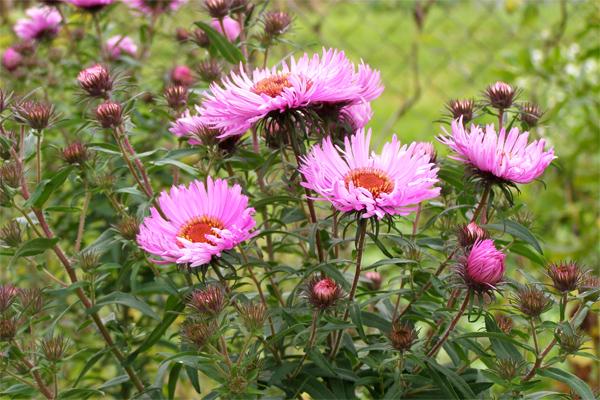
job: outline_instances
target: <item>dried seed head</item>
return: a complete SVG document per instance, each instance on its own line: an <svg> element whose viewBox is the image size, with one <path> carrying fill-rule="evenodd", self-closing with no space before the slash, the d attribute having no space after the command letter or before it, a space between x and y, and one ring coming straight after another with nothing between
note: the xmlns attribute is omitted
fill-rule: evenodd
<svg viewBox="0 0 600 400"><path fill-rule="evenodd" d="M216 316L222 311L225 306L225 299L224 294L221 288L215 285L212 285L200 290L196 290L190 294L188 301L188 306L198 313L205 314L212 316Z"/></svg>
<svg viewBox="0 0 600 400"><path fill-rule="evenodd" d="M53 363L61 361L69 346L68 340L64 336L60 335L55 337L42 339L40 345L42 352L47 360Z"/></svg>
<svg viewBox="0 0 600 400"><path fill-rule="evenodd" d="M100 257L99 253L92 250L88 250L80 253L78 257L78 264L81 269L86 272L92 271L99 265Z"/></svg>
<svg viewBox="0 0 600 400"><path fill-rule="evenodd" d="M115 128L121 125L122 121L122 108L120 104L112 101L106 101L106 102L99 104L96 110L96 118L97 120L103 128Z"/></svg>
<svg viewBox="0 0 600 400"><path fill-rule="evenodd" d="M221 19L228 15L231 5L231 0L204 0L204 7L212 18Z"/></svg>
<svg viewBox="0 0 600 400"><path fill-rule="evenodd" d="M563 329L559 328L556 335L556 338L560 346L562 352L566 354L572 354L578 352L582 346L587 340L586 336L580 331L575 329L570 325L561 328Z"/></svg>
<svg viewBox="0 0 600 400"><path fill-rule="evenodd" d="M328 277L323 278L315 276L309 282L304 290L304 295L313 307L321 309L326 309L335 305L344 295L342 288L332 279Z"/></svg>
<svg viewBox="0 0 600 400"><path fill-rule="evenodd" d="M32 129L39 131L48 127L52 122L54 115L54 108L52 104L37 102L28 100L19 103L14 108L15 119L20 123L28 125Z"/></svg>
<svg viewBox="0 0 600 400"><path fill-rule="evenodd" d="M400 352L404 352L410 350L414 343L418 338L418 334L414 327L408 324L404 323L397 322L393 324L393 325L388 337L393 347Z"/></svg>
<svg viewBox="0 0 600 400"><path fill-rule="evenodd" d="M66 147L62 149L62 156L65 161L70 164L84 165L84 164L89 158L89 153L86 146L79 141L75 141Z"/></svg>
<svg viewBox="0 0 600 400"><path fill-rule="evenodd" d="M190 32L186 29L181 27L177 27L179 28L176 28L176 32L175 36L176 40L182 43L187 41L190 37Z"/></svg>
<svg viewBox="0 0 600 400"><path fill-rule="evenodd" d="M482 240L489 239L490 237L489 233L474 222L470 222L469 224L461 225L456 231L458 242L463 248L469 248L473 246L477 241Z"/></svg>
<svg viewBox="0 0 600 400"><path fill-rule="evenodd" d="M128 240L135 240L139 232L139 228L140 222L138 218L134 216L127 215L120 220L116 227L122 237Z"/></svg>
<svg viewBox="0 0 600 400"><path fill-rule="evenodd" d="M16 220L11 220L3 226L0 230L0 238L7 246L12 247L17 247L22 241L20 225Z"/></svg>
<svg viewBox="0 0 600 400"><path fill-rule="evenodd" d="M107 98L113 87L113 81L107 68L100 64L96 64L79 72L77 79L80 86L90 97L100 97Z"/></svg>
<svg viewBox="0 0 600 400"><path fill-rule="evenodd" d="M174 85L166 88L164 94L166 100L169 107L176 111L180 110L187 105L188 97L188 91L187 87L179 85Z"/></svg>
<svg viewBox="0 0 600 400"><path fill-rule="evenodd" d="M528 102L521 105L520 110L520 114L519 116L521 121L525 123L529 127L535 127L538 123L540 119L544 114L539 107L539 106L533 103Z"/></svg>
<svg viewBox="0 0 600 400"><path fill-rule="evenodd" d="M264 26L264 31L265 35L269 38L273 38L282 35L287 31L291 24L292 20L291 16L287 13L282 11L273 11L265 13L263 18Z"/></svg>
<svg viewBox="0 0 600 400"><path fill-rule="evenodd" d="M567 293L577 289L579 286L585 274L578 265L576 262L562 262L558 263L550 264L547 269L547 274L551 279L555 289L561 292Z"/></svg>
<svg viewBox="0 0 600 400"><path fill-rule="evenodd" d="M203 348L207 344L218 328L217 324L213 321L209 322L204 322L188 320L183 325L181 332L181 336L184 341L193 345L199 350Z"/></svg>
<svg viewBox="0 0 600 400"><path fill-rule="evenodd" d="M502 110L509 108L513 103L518 93L518 91L509 84L504 82L499 81L495 83L490 85L486 89L484 93L490 105L495 108Z"/></svg>
<svg viewBox="0 0 600 400"><path fill-rule="evenodd" d="M18 324L16 319L12 318L2 318L0 321L0 342L5 341L11 341L15 336L18 328Z"/></svg>
<svg viewBox="0 0 600 400"><path fill-rule="evenodd" d="M41 312L43 308L44 302L43 295L41 290L36 288L21 289L18 294L21 305L24 312L30 315L35 315Z"/></svg>
<svg viewBox="0 0 600 400"><path fill-rule="evenodd" d="M11 307L15 300L19 292L19 289L11 285L0 285L0 314L4 313Z"/></svg>
<svg viewBox="0 0 600 400"><path fill-rule="evenodd" d="M380 273L376 271L369 271L365 273L366 283L366 284L369 289L370 290L375 291L381 289L382 277Z"/></svg>
<svg viewBox="0 0 600 400"><path fill-rule="evenodd" d="M210 44L210 41L207 34L202 30L202 29L198 28L192 32L192 38L191 36L192 41L198 45L200 47L204 48L208 48Z"/></svg>
<svg viewBox="0 0 600 400"><path fill-rule="evenodd" d="M0 168L0 185L3 185L15 188L19 187L21 180L21 175L22 171L18 164L14 162L9 162L1 165Z"/></svg>
<svg viewBox="0 0 600 400"><path fill-rule="evenodd" d="M495 316L495 320L498 326L501 331L508 335L512 330L514 324L513 320L510 316L503 314L496 314Z"/></svg>
<svg viewBox="0 0 600 400"><path fill-rule="evenodd" d="M552 300L544 292L533 285L526 285L517 289L515 301L518 309L527 316L534 318L539 316L550 308L552 304Z"/></svg>
<svg viewBox="0 0 600 400"><path fill-rule="evenodd" d="M445 106L448 111L453 119L458 119L462 117L463 125L469 122L473 119L474 109L475 103L473 99L451 99Z"/></svg>
<svg viewBox="0 0 600 400"><path fill-rule="evenodd" d="M209 59L203 61L198 64L197 71L199 76L204 82L211 83L220 79L222 75L222 70L220 65L217 60L213 59Z"/></svg>
<svg viewBox="0 0 600 400"><path fill-rule="evenodd" d="M242 319L244 325L247 330L251 332L261 331L263 327L265 321L267 317L267 310L262 303L245 303L240 308L240 315Z"/></svg>

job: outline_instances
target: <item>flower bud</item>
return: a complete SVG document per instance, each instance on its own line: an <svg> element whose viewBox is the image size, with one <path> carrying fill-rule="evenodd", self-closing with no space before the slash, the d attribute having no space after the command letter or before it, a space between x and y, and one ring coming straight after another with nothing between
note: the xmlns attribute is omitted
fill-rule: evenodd
<svg viewBox="0 0 600 400"><path fill-rule="evenodd" d="M225 298L222 289L214 284L203 289L192 292L188 300L188 306L198 313L205 314L212 316L216 316L222 311L225 306Z"/></svg>
<svg viewBox="0 0 600 400"><path fill-rule="evenodd" d="M250 332L256 332L262 330L265 321L267 317L267 310L262 303L245 303L240 308L240 315L242 319L244 325L246 329Z"/></svg>
<svg viewBox="0 0 600 400"><path fill-rule="evenodd" d="M99 266L100 256L98 253L92 250L88 250L80 253L78 257L78 265L82 270L87 272L93 270Z"/></svg>
<svg viewBox="0 0 600 400"><path fill-rule="evenodd" d="M344 295L342 288L332 279L328 277L323 278L315 276L309 282L304 291L304 294L310 304L315 308L324 309L334 306Z"/></svg>
<svg viewBox="0 0 600 400"><path fill-rule="evenodd" d="M27 289L21 289L18 294L21 305L24 313L26 313L29 315L35 315L41 312L42 308L43 310L44 302L43 296L41 290L36 288L29 288Z"/></svg>
<svg viewBox="0 0 600 400"><path fill-rule="evenodd" d="M108 70L104 66L97 64L79 72L77 79L80 86L83 90L87 92L89 96L96 97L102 97L107 98L109 93L113 87L113 81Z"/></svg>
<svg viewBox="0 0 600 400"><path fill-rule="evenodd" d="M183 65L179 65L174 67L171 71L170 76L171 82L175 85L179 85L187 87L191 86L194 82L194 77L192 76L192 72L189 67Z"/></svg>
<svg viewBox="0 0 600 400"><path fill-rule="evenodd" d="M464 248L469 248L475 244L475 242L487 239L489 239L489 233L474 222L470 222L469 224L466 224L459 227L456 232L459 245Z"/></svg>
<svg viewBox="0 0 600 400"><path fill-rule="evenodd" d="M127 215L122 218L117 225L116 228L124 239L129 240L135 240L139 232L139 228L140 222L137 217Z"/></svg>
<svg viewBox="0 0 600 400"><path fill-rule="evenodd" d="M493 289L502 280L505 268L504 260L506 255L496 249L493 241L489 239L475 241L468 255L462 262L457 271L459 275L470 289L480 292L486 292Z"/></svg>
<svg viewBox="0 0 600 400"><path fill-rule="evenodd" d="M569 324L558 329L556 336L556 338L560 346L561 352L568 354L572 354L578 352L581 347L587 340L586 336L580 331L575 329Z"/></svg>
<svg viewBox="0 0 600 400"><path fill-rule="evenodd" d="M389 339L393 347L400 352L404 352L409 350L418 338L418 334L414 327L408 324L404 323L397 322L393 324L392 329L388 336Z"/></svg>
<svg viewBox="0 0 600 400"><path fill-rule="evenodd" d="M183 325L181 332L181 336L184 341L193 345L199 350L203 348L207 344L218 328L215 321L207 322L188 320Z"/></svg>
<svg viewBox="0 0 600 400"><path fill-rule="evenodd" d="M505 359L501 358L496 361L494 369L498 374L502 378L508 381L512 380L516 377L521 375L526 364L525 360L520 360L508 358Z"/></svg>
<svg viewBox="0 0 600 400"><path fill-rule="evenodd" d="M70 164L75 164L82 165L89 159L89 154L85 145L77 141L72 143L66 147L62 151L62 156L65 161Z"/></svg>
<svg viewBox="0 0 600 400"><path fill-rule="evenodd" d="M15 337L17 330L18 326L17 324L17 320L13 318L2 318L0 321L0 342L5 341L11 341Z"/></svg>
<svg viewBox="0 0 600 400"><path fill-rule="evenodd" d="M11 285L0 285L0 314L4 313L11 307L15 300L19 292L19 289Z"/></svg>
<svg viewBox="0 0 600 400"><path fill-rule="evenodd" d="M2 55L2 65L7 71L11 72L15 70L21 66L23 62L23 57L17 50L10 46Z"/></svg>
<svg viewBox="0 0 600 400"><path fill-rule="evenodd" d="M524 314L529 317L536 318L549 309L552 305L552 301L543 291L532 285L525 285L517 289L515 301L518 309Z"/></svg>
<svg viewBox="0 0 600 400"><path fill-rule="evenodd" d="M513 320L510 316L503 314L496 314L495 317L496 324L497 324L500 330L504 333L508 335L512 330L514 324Z"/></svg>
<svg viewBox="0 0 600 400"><path fill-rule="evenodd" d="M21 176L22 172L20 168L17 163L13 162L8 162L0 165L0 185L16 188L20 186L21 180Z"/></svg>
<svg viewBox="0 0 600 400"><path fill-rule="evenodd" d="M589 301L598 301L600 298L600 278L596 276L590 275L592 274L588 274L583 278L579 288L579 292L582 293L590 292L585 298Z"/></svg>
<svg viewBox="0 0 600 400"><path fill-rule="evenodd" d="M238 14L244 14L250 12L254 7L254 5L249 1L251 0L230 0L230 12Z"/></svg>
<svg viewBox="0 0 600 400"><path fill-rule="evenodd" d="M203 61L198 65L197 70L199 76L204 82L211 83L220 79L222 75L222 71L220 66L217 60L213 59L209 59Z"/></svg>
<svg viewBox="0 0 600 400"><path fill-rule="evenodd" d="M115 102L110 101L106 101L106 102L99 104L96 110L96 118L97 120L103 128L115 128L121 125L122 121L122 109L120 104Z"/></svg>
<svg viewBox="0 0 600 400"><path fill-rule="evenodd" d="M192 32L192 38L191 36L192 41L198 45L200 47L204 48L208 48L210 44L210 41L207 35L202 29L198 28Z"/></svg>
<svg viewBox="0 0 600 400"><path fill-rule="evenodd" d="M504 82L499 81L495 83L490 85L486 89L484 93L490 105L495 108L502 110L509 108L513 103L518 93L518 91L510 85Z"/></svg>
<svg viewBox="0 0 600 400"><path fill-rule="evenodd" d="M29 125L31 129L37 130L39 131L48 127L52 121L54 114L54 107L47 103L41 103L33 101L24 101L14 106L15 119L20 123Z"/></svg>
<svg viewBox="0 0 600 400"><path fill-rule="evenodd" d="M437 153L432 143L428 142L416 142L413 148L413 152L415 156L427 156L430 163L435 163L437 159Z"/></svg>
<svg viewBox="0 0 600 400"><path fill-rule="evenodd" d="M218 148L227 155L231 155L231 154L235 153L236 149L237 149L237 145L241 138L241 136L230 136L223 139L218 142Z"/></svg>
<svg viewBox="0 0 600 400"><path fill-rule="evenodd" d="M0 230L0 238L7 246L12 247L17 247L21 243L22 239L21 234L21 230L19 224L16 220L11 220L3 226Z"/></svg>
<svg viewBox="0 0 600 400"><path fill-rule="evenodd" d="M68 347L68 340L64 336L60 335L55 337L42 339L40 345L45 358L49 361L53 363L60 361L63 357Z"/></svg>
<svg viewBox="0 0 600 400"><path fill-rule="evenodd" d="M5 110L8 108L10 99L12 97L12 93L8 93L4 92L0 87L0 115Z"/></svg>
<svg viewBox="0 0 600 400"><path fill-rule="evenodd" d="M231 0L204 0L204 6L208 13L213 18L221 19L228 15L230 8L231 4Z"/></svg>
<svg viewBox="0 0 600 400"><path fill-rule="evenodd" d="M533 103L527 103L523 104L520 108L521 110L519 116L521 121L525 123L529 127L535 127L544 113L540 110L539 106Z"/></svg>
<svg viewBox="0 0 600 400"><path fill-rule="evenodd" d="M376 271L369 271L365 273L365 277L367 281L366 283L369 290L375 291L380 289L382 281L382 277L380 273Z"/></svg>
<svg viewBox="0 0 600 400"><path fill-rule="evenodd" d="M176 111L180 110L186 106L188 98L188 91L187 87L179 85L173 85L175 86L170 86L165 89L164 96L166 100L169 107Z"/></svg>
<svg viewBox="0 0 600 400"><path fill-rule="evenodd" d="M187 41L190 37L190 32L186 29L181 27L177 27L179 28L176 28L176 32L175 37L177 41L182 43Z"/></svg>
<svg viewBox="0 0 600 400"><path fill-rule="evenodd" d="M462 117L463 125L469 122L473 119L474 109L475 103L473 99L452 99L446 104L446 108L450 113L452 119L458 119Z"/></svg>
<svg viewBox="0 0 600 400"><path fill-rule="evenodd" d="M582 280L584 274L576 262L565 262L561 263L550 264L547 269L547 273L553 283L554 288L560 292L567 293L577 289Z"/></svg>
<svg viewBox="0 0 600 400"><path fill-rule="evenodd" d="M288 29L292 21L291 17L288 13L281 11L272 11L264 14L263 20L264 22L264 31L265 35L269 38L273 38L284 34Z"/></svg>

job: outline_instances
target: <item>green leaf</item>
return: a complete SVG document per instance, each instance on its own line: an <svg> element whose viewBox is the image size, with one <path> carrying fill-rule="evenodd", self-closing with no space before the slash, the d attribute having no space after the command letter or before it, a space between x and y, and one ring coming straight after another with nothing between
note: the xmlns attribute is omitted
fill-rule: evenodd
<svg viewBox="0 0 600 400"><path fill-rule="evenodd" d="M159 160L155 161L152 163L154 166L171 165L176 167L184 171L193 176L194 176L198 175L199 171L195 168L180 161L166 158L166 159Z"/></svg>
<svg viewBox="0 0 600 400"><path fill-rule="evenodd" d="M557 380L562 382L566 384L578 394L584 400L592 400L595 398L593 393L588 384L576 376L567 371L552 367L547 368L538 370L538 375L544 376L544 377Z"/></svg>
<svg viewBox="0 0 600 400"><path fill-rule="evenodd" d="M58 399L74 399L79 400L86 399L90 397L95 396L98 398L102 398L105 394L99 390L88 388L75 388L71 389L62 390L59 394Z"/></svg>
<svg viewBox="0 0 600 400"><path fill-rule="evenodd" d="M509 220L503 220L502 223L494 224L490 224L484 225L484 228L491 230L495 230L500 232L504 232L509 234L516 238L520 239L532 246L538 253L543 254L543 251L539 243L532 233L528 229L522 225L516 222Z"/></svg>
<svg viewBox="0 0 600 400"><path fill-rule="evenodd" d="M433 361L427 360L426 363L430 369L434 369L439 372L443 374L447 379L449 383L457 389L461 393L463 398L470 399L476 398L475 393L471 389L465 380L455 372L448 368L440 365Z"/></svg>
<svg viewBox="0 0 600 400"><path fill-rule="evenodd" d="M337 376L337 374L332 366L327 359L317 348L313 347L308 352L309 357L319 368L333 376Z"/></svg>
<svg viewBox="0 0 600 400"><path fill-rule="evenodd" d="M101 298L99 298L95 306L88 311L89 314L98 310L102 307L106 305L113 304L118 304L130 307L138 310L144 314L156 320L160 320L159 315L154 312L148 304L138 299L132 295L128 293L120 292L114 292Z"/></svg>
<svg viewBox="0 0 600 400"><path fill-rule="evenodd" d="M15 258L31 256L43 253L45 251L51 248L58 243L59 239L57 238L47 239L49 238L36 238L26 242L16 251L14 256Z"/></svg>
<svg viewBox="0 0 600 400"><path fill-rule="evenodd" d="M187 365L185 365L185 370L187 375L190 380L195 391L199 394L201 393L201 389L199 380L198 371L195 369Z"/></svg>
<svg viewBox="0 0 600 400"><path fill-rule="evenodd" d="M25 202L24 207L28 208L29 207L42 208L45 203L53 192L59 187L63 185L73 168L72 166L68 166L55 174L51 179L43 179L36 187L30 198Z"/></svg>
<svg viewBox="0 0 600 400"><path fill-rule="evenodd" d="M245 63L244 58L239 48L238 48L233 44L224 36L220 34L214 29L206 23L198 21L194 24L206 33L209 39L211 46L213 46L220 52L224 59L233 64L241 63Z"/></svg>
<svg viewBox="0 0 600 400"><path fill-rule="evenodd" d="M179 363L175 363L172 367L170 373L169 372L168 387L168 399L174 399L176 387L180 372L183 366L183 364Z"/></svg>
<svg viewBox="0 0 600 400"><path fill-rule="evenodd" d="M113 378L105 382L105 383L98 387L98 390L101 390L109 388L120 384L126 382L128 382L130 378L127 374L123 374Z"/></svg>
<svg viewBox="0 0 600 400"><path fill-rule="evenodd" d="M501 359L510 359L518 361L522 360L522 356L518 349L511 343L511 339L507 336L506 340L498 337L489 337L490 342L494 351L497 357ZM485 317L485 324L487 332L490 332L500 334L504 334L497 325L494 319L491 315L487 314Z"/></svg>
<svg viewBox="0 0 600 400"><path fill-rule="evenodd" d="M73 386L76 387L80 381L85 375L95 364L97 362L111 349L105 348L103 348L91 357L86 363L84 367L77 378Z"/></svg>
<svg viewBox="0 0 600 400"><path fill-rule="evenodd" d="M460 399L460 398L452 386L445 377L439 375L436 369L432 366L433 362L426 360L426 365L430 373L431 377L436 384L436 386L444 392L449 399Z"/></svg>

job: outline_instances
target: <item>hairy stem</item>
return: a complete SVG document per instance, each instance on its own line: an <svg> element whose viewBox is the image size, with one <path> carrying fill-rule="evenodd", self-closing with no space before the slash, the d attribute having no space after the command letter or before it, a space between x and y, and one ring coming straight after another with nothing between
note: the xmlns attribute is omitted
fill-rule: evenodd
<svg viewBox="0 0 600 400"><path fill-rule="evenodd" d="M317 335L317 331L319 319L320 314L318 308L313 311L309 338L307 346L303 356L297 366L293 372L290 376L290 379L294 379L298 374L301 370L303 364L308 356L308 352L314 345Z"/></svg>
<svg viewBox="0 0 600 400"><path fill-rule="evenodd" d="M87 179L84 176L84 188L85 196L83 206L81 211L79 220L76 240L74 250L77 253L79 253L83 237L86 216L89 205L91 198L91 192L88 185Z"/></svg>
<svg viewBox="0 0 600 400"><path fill-rule="evenodd" d="M488 200L491 189L491 185L486 184L479 203L473 214L472 219L471 217L471 222L476 222L481 213L481 223L484 224L486 223L486 212L485 210Z"/></svg>
<svg viewBox="0 0 600 400"><path fill-rule="evenodd" d="M427 354L428 357L432 357L436 355L436 354L445 342L451 333L455 328L460 318L464 313L469 303L469 294L467 293L463 302L460 308L448 327L442 336L435 345Z"/></svg>

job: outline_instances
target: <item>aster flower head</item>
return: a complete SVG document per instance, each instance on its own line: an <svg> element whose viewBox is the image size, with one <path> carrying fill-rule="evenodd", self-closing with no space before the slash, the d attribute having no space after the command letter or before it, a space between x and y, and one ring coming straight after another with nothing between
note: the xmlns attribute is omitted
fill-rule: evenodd
<svg viewBox="0 0 600 400"><path fill-rule="evenodd" d="M510 84L500 81L498 81L488 86L485 91L484 94L487 99L488 103L493 107L502 110L509 108L511 106L518 95L519 91L511 86Z"/></svg>
<svg viewBox="0 0 600 400"><path fill-rule="evenodd" d="M11 72L15 70L22 65L23 60L23 56L17 50L12 47L8 47L10 48L6 49L2 56L2 65L7 71Z"/></svg>
<svg viewBox="0 0 600 400"><path fill-rule="evenodd" d="M137 10L145 14L152 15L156 15L177 10L179 8L189 0L123 0L128 6Z"/></svg>
<svg viewBox="0 0 600 400"><path fill-rule="evenodd" d="M513 301L515 304L517 309L527 316L533 318L537 317L551 308L552 304L552 300L544 292L534 285L525 285L517 288L516 295Z"/></svg>
<svg viewBox="0 0 600 400"><path fill-rule="evenodd" d="M337 302L345 296L345 294L339 284L329 277L325 277L315 276L309 281L304 289L304 296L313 307L323 310L332 307L337 304Z"/></svg>
<svg viewBox="0 0 600 400"><path fill-rule="evenodd" d="M214 284L203 289L193 291L188 298L188 306L198 313L213 316L217 315L222 311L225 306L225 297L222 289Z"/></svg>
<svg viewBox="0 0 600 400"><path fill-rule="evenodd" d="M472 120L474 112L475 102L473 99L452 99L446 104L446 108L449 112L452 119L457 119L462 118L462 122L466 123Z"/></svg>
<svg viewBox="0 0 600 400"><path fill-rule="evenodd" d="M306 54L298 60L291 58L289 63L283 62L280 69L257 69L249 76L241 69L222 79L221 85L213 83L205 96L201 114L208 124L223 130L222 136L233 136L242 134L251 127L271 116L281 116L289 112L300 111L325 104L334 104L346 106L368 102L379 96L383 90L378 72L361 63L357 68L347 59L344 53L333 49L324 50L321 56L317 54L310 56Z"/></svg>
<svg viewBox="0 0 600 400"><path fill-rule="evenodd" d="M241 27L238 21L226 15L222 20L214 18L211 22L211 26L218 32L223 35L231 42L235 41L241 33Z"/></svg>
<svg viewBox="0 0 600 400"><path fill-rule="evenodd" d="M105 46L107 53L113 59L118 59L121 55L125 53L135 58L138 48L137 46L131 38L127 36L118 35L112 37L108 39Z"/></svg>
<svg viewBox="0 0 600 400"><path fill-rule="evenodd" d="M69 3L80 9L90 12L97 12L109 5L113 3L116 0L68 0Z"/></svg>
<svg viewBox="0 0 600 400"><path fill-rule="evenodd" d="M552 281L554 288L560 292L567 293L578 289L586 274L586 271L583 271L576 262L568 262L554 263L549 265L547 269L547 274Z"/></svg>
<svg viewBox="0 0 600 400"><path fill-rule="evenodd" d="M61 150L62 157L67 163L75 165L83 165L88 159L90 154L87 149L86 145L78 141L75 141Z"/></svg>
<svg viewBox="0 0 600 400"><path fill-rule="evenodd" d="M524 123L529 127L535 127L538 123L540 119L544 114L544 113L539 106L533 103L528 102L520 105L520 112L519 116L520 120Z"/></svg>
<svg viewBox="0 0 600 400"><path fill-rule="evenodd" d="M220 131L206 126L202 120L198 115L192 115L188 110L179 118L176 121L172 122L169 131L174 135L181 138L188 138L189 145L209 145L217 143Z"/></svg>
<svg viewBox="0 0 600 400"><path fill-rule="evenodd" d="M480 240L489 239L490 236L488 232L474 222L471 222L468 224L460 226L457 230L457 235L458 241L461 246L465 248L469 248L475 243Z"/></svg>
<svg viewBox="0 0 600 400"><path fill-rule="evenodd" d="M477 292L487 292L493 290L503 277L505 269L505 254L498 250L491 239L477 240L471 248L467 257L464 258L458 268L457 272L464 282L465 285Z"/></svg>
<svg viewBox="0 0 600 400"><path fill-rule="evenodd" d="M56 118L53 105L45 102L39 102L30 100L26 100L19 103L14 106L15 119L20 123L28 125L31 128L38 131L42 130L53 124Z"/></svg>
<svg viewBox="0 0 600 400"><path fill-rule="evenodd" d="M188 97L188 90L185 86L177 85L173 85L167 87L164 92L164 96L169 106L170 107L175 110L179 110L187 105Z"/></svg>
<svg viewBox="0 0 600 400"><path fill-rule="evenodd" d="M24 18L17 21L14 27L14 30L18 37L24 40L35 40L50 39L55 37L59 31L62 18L60 14L55 8L45 6L29 8L26 12L28 18Z"/></svg>
<svg viewBox="0 0 600 400"><path fill-rule="evenodd" d="M359 212L364 219L376 216L379 220L387 215L407 215L416 209L419 203L438 196L440 189L433 186L438 180L436 167L429 162L429 156L422 154L416 154L414 150L415 144L402 146L394 134L391 142L385 144L380 154L370 153L371 131L360 130L354 135L345 139L344 149L334 146L330 138L325 138L322 143L314 146L308 155L303 157L299 169L305 178L302 185L318 194L317 199L329 201L338 210L344 212Z"/></svg>
<svg viewBox="0 0 600 400"><path fill-rule="evenodd" d="M106 97L113 87L113 81L107 68L100 64L96 64L92 66L84 69L78 73L77 80L80 87L91 97Z"/></svg>
<svg viewBox="0 0 600 400"><path fill-rule="evenodd" d="M214 180L209 177L205 183L195 180L189 186L181 185L172 187L170 191L163 191L158 200L159 204L168 220L163 218L155 208L151 208L151 215L145 219L140 228L137 241L141 248L158 257L155 262L159 264L173 263L189 264L191 268L207 264L215 257L219 257L223 251L229 250L254 236L252 231L256 224L253 218L254 210L248 206L248 198L241 193L241 187L237 184L230 188L225 180L219 179Z"/></svg>
<svg viewBox="0 0 600 400"><path fill-rule="evenodd" d="M508 183L528 183L540 177L548 166L555 158L554 149L545 150L546 143L544 139L536 140L528 144L529 132L519 132L519 128L513 128L507 133L504 127L498 134L493 125L488 125L483 129L476 125L472 125L470 129L464 127L460 120L453 120L451 135L442 136L438 140L456 153L452 158L467 164L476 170L478 174L497 181Z"/></svg>
<svg viewBox="0 0 600 400"><path fill-rule="evenodd" d="M404 352L410 350L414 343L418 338L418 333L413 326L405 323L395 322L393 325L388 337L393 347L400 352Z"/></svg>
<svg viewBox="0 0 600 400"><path fill-rule="evenodd" d="M119 126L123 121L122 112L122 108L120 104L116 102L110 101L105 101L97 106L95 113L96 115L96 119L103 128L115 128Z"/></svg>

